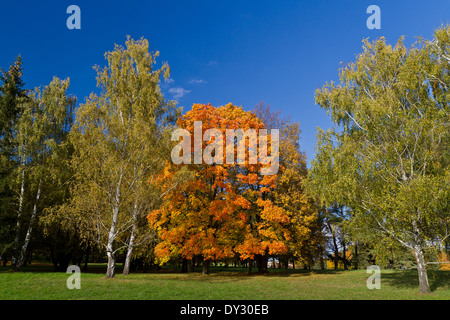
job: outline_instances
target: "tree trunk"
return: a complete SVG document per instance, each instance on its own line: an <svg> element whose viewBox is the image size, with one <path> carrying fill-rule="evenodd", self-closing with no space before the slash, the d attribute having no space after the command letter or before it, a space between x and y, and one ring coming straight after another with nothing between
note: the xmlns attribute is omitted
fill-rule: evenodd
<svg viewBox="0 0 450 320"><path fill-rule="evenodd" d="M328 218L327 217L326 222L327 226L332 235L333 244L334 254L334 269L337 270L338 268L338 264L339 254L337 242L334 230L333 229L331 223L330 223Z"/></svg>
<svg viewBox="0 0 450 320"><path fill-rule="evenodd" d="M343 261L344 269L347 270L348 270L346 250L346 248L344 240L342 241L343 249Z"/></svg>
<svg viewBox="0 0 450 320"><path fill-rule="evenodd" d="M114 243L116 236L116 226L118 221L119 207L121 195L121 189L122 173L119 177L119 180L116 189L114 204L112 215L112 220L111 225L108 236L107 246L106 248L108 260L106 278L114 278L115 274L115 260L116 260L114 252Z"/></svg>
<svg viewBox="0 0 450 320"><path fill-rule="evenodd" d="M189 263L187 259L186 258L182 258L181 274L182 273L187 273L188 271L188 263Z"/></svg>
<svg viewBox="0 0 450 320"><path fill-rule="evenodd" d="M25 255L31 236L33 225L36 218L37 212L37 205L39 201L41 192L41 181L40 179L38 186L38 188L32 213L29 224L24 243L20 252L16 267L18 269L22 266Z"/></svg>
<svg viewBox="0 0 450 320"><path fill-rule="evenodd" d="M125 262L124 264L123 275L128 275L130 271L130 265L132 254L133 253L135 236L137 219L133 219L133 224L132 228L129 242L128 246L127 251Z"/></svg>
<svg viewBox="0 0 450 320"><path fill-rule="evenodd" d="M188 265L188 269L190 265L190 270L187 271L191 272L195 272L196 263L196 259L197 259L195 255L193 255L191 263Z"/></svg>
<svg viewBox="0 0 450 320"><path fill-rule="evenodd" d="M268 250L267 250L265 255L262 258L262 263L261 272L266 273L268 272L268 261L269 259L268 254Z"/></svg>
<svg viewBox="0 0 450 320"><path fill-rule="evenodd" d="M269 254L268 248L266 248L264 256L260 254L256 255L258 267L258 272L263 273L267 273L268 271L268 252Z"/></svg>
<svg viewBox="0 0 450 320"><path fill-rule="evenodd" d="M20 195L19 196L19 205L17 219L16 228L16 232L14 242L14 246L12 259L11 264L14 269L18 269L17 267L17 263L19 251L19 243L20 233L21 223L21 219L23 208L24 192L25 170L23 169L22 171Z"/></svg>
<svg viewBox="0 0 450 320"><path fill-rule="evenodd" d="M112 251L108 251L107 254L108 258L107 271L105 276L107 277L105 278L114 278L115 276L115 256L113 252Z"/></svg>
<svg viewBox="0 0 450 320"><path fill-rule="evenodd" d="M118 210L118 203L117 205L113 211L113 219L110 230L108 236L107 248L106 248L108 260L106 275L106 278L114 278L115 274L115 257L113 243L114 245L115 235L115 230L117 222Z"/></svg>
<svg viewBox="0 0 450 320"><path fill-rule="evenodd" d="M422 248L418 246L416 246L414 250L414 252L417 262L417 266L419 282L419 291L421 294L425 294L430 293L430 289L428 279L425 261Z"/></svg>
<svg viewBox="0 0 450 320"><path fill-rule="evenodd" d="M194 263L193 259L191 260L187 260L187 273L190 273L194 271L195 261Z"/></svg>
<svg viewBox="0 0 450 320"><path fill-rule="evenodd" d="M88 243L88 246L86 250L86 252L84 264L83 271L85 272L87 271L89 258L90 252L90 246Z"/></svg>
<svg viewBox="0 0 450 320"><path fill-rule="evenodd" d="M203 260L202 267L202 274L208 275L209 273L209 269L210 261L208 260Z"/></svg>

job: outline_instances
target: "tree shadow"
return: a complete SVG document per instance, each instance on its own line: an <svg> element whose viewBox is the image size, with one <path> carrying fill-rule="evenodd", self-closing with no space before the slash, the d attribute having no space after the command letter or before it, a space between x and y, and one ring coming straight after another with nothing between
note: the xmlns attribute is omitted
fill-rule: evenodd
<svg viewBox="0 0 450 320"><path fill-rule="evenodd" d="M437 288L442 287L446 287L450 290L450 272L446 271L433 271L429 281L430 283L430 289L433 293Z"/></svg>
<svg viewBox="0 0 450 320"><path fill-rule="evenodd" d="M234 275L238 275L250 277L255 276L263 276L272 277L270 276L279 277L289 277L294 275L297 276L307 276L319 274L329 274L327 275L336 274L340 274L346 271L344 270L331 270L323 269L325 270L317 269L274 269L270 268L267 272L259 272L256 270L249 274L246 268L233 272ZM216 271L216 274L222 274L226 275L231 273L225 270L221 269Z"/></svg>
<svg viewBox="0 0 450 320"><path fill-rule="evenodd" d="M419 287L418 274L417 270L397 270L386 273L382 273L382 281L388 281L389 284L398 288L415 288ZM437 270L428 270L428 277L431 293L439 288L449 287L450 279L450 272L443 271Z"/></svg>

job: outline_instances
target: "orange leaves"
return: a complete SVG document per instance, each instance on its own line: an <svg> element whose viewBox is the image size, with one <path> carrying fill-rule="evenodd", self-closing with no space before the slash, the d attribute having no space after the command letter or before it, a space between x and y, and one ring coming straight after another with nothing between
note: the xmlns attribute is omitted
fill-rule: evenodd
<svg viewBox="0 0 450 320"><path fill-rule="evenodd" d="M238 217L242 222L246 223L244 222L247 222L247 217L244 212L240 212L238 213ZM241 225L242 227L242 224Z"/></svg>
<svg viewBox="0 0 450 320"><path fill-rule="evenodd" d="M247 258L254 259L255 254L264 254L265 250L265 249L258 240L251 236L248 236L243 243L237 246L236 247L236 252L240 254L240 258L243 259L249 259Z"/></svg>
<svg viewBox="0 0 450 320"><path fill-rule="evenodd" d="M222 164L216 162L209 164L202 160L196 164L167 164L160 180L163 184L173 179L182 168L186 168L196 179L182 182L168 192L160 209L149 214L149 225L157 231L161 242L158 246L157 254L160 259L168 259L172 255L177 254L190 260L195 255L202 255L203 259L212 260L234 257L237 253L241 259L254 258L255 255L276 254L283 254L287 252L286 241L290 239L291 233L286 226L292 221L283 206L277 205L274 200L274 192L277 188L279 176L275 175L261 175L261 162L250 163L251 153L255 151L248 138L244 142L245 157L243 161L228 163L224 152ZM191 135L191 153L195 156L194 136L199 127L197 122L201 121L201 137L209 129L215 129L225 137L228 129L240 130L249 130L248 137L264 128L264 123L253 114L231 104L220 107L214 107L209 104L194 104L191 110L177 120L178 128L187 130ZM234 136L232 153L236 161L239 145L238 138ZM201 139L201 150L215 143L215 135L213 140ZM227 147L225 139L223 148Z"/></svg>
<svg viewBox="0 0 450 320"><path fill-rule="evenodd" d="M183 149L183 158L186 152L191 152L185 156L190 160L179 160L180 162L185 161L185 164L193 159L195 164L208 164L215 163L227 168L231 166L244 166L253 173L262 168L262 164L258 162L257 156L259 153L258 140L258 136L260 129L264 129L264 125L260 119L250 112L245 111L240 107L235 106L230 103L225 106L219 107L214 107L211 105L194 104L191 110L177 120L178 127L183 133L183 140L191 138Z"/></svg>
<svg viewBox="0 0 450 320"><path fill-rule="evenodd" d="M264 240L266 241L261 241L258 239L250 236L241 244L236 247L236 251L240 254L240 259L254 259L255 255L265 255L266 253L271 254L285 254L287 251L287 247L285 243L280 240L270 241Z"/></svg>
<svg viewBox="0 0 450 320"><path fill-rule="evenodd" d="M286 213L284 209L278 206L273 204L273 202L266 200L258 199L256 203L257 203L257 205L263 208L262 212L261 213L261 218L262 218L270 222L284 224L288 224L290 221L289 217Z"/></svg>
<svg viewBox="0 0 450 320"><path fill-rule="evenodd" d="M251 205L251 203L246 199L242 196L237 196L233 203L234 203L235 206L238 206L245 209L250 209Z"/></svg>
<svg viewBox="0 0 450 320"><path fill-rule="evenodd" d="M159 216L159 210L155 210L153 211L147 215L147 220L151 228L156 225L158 214Z"/></svg>
<svg viewBox="0 0 450 320"><path fill-rule="evenodd" d="M285 243L286 242L280 241L271 241L273 242L265 243L267 246L269 250L269 254L283 254L287 253L287 247Z"/></svg>
<svg viewBox="0 0 450 320"><path fill-rule="evenodd" d="M237 177L241 182L241 183L252 184L257 184L259 179L258 175L255 173L250 173L246 175L240 174L238 174Z"/></svg>
<svg viewBox="0 0 450 320"><path fill-rule="evenodd" d="M162 242L157 245L156 246L154 250L157 260L157 262L161 265L169 260L173 253L173 250L168 242Z"/></svg>
<svg viewBox="0 0 450 320"><path fill-rule="evenodd" d="M262 179L260 184L268 187L269 188L276 188L278 179L279 178L278 175L264 175Z"/></svg>
<svg viewBox="0 0 450 320"><path fill-rule="evenodd" d="M222 200L218 199L214 200L210 208L209 212L213 217L216 221L220 221L220 222L224 221L228 219L230 214L232 214L233 210L232 207L228 206L226 200Z"/></svg>

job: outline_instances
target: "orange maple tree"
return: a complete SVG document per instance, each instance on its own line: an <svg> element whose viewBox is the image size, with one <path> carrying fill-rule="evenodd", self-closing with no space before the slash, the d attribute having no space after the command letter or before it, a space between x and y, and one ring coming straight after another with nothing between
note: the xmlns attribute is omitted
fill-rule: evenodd
<svg viewBox="0 0 450 320"><path fill-rule="evenodd" d="M289 218L284 209L275 205L268 196L276 187L277 174L261 176L260 171L265 165L258 161L254 164L249 158L253 144L246 138L246 155L244 163L228 163L225 151L222 160L213 163L181 164L167 163L164 172L160 178L162 184L172 183L180 171L187 169L194 178L183 182L166 194L161 208L152 212L148 216L149 226L157 231L160 241L155 249L155 253L161 264L176 256L191 260L195 256L203 258L204 273L208 272L209 262L232 257L238 254L241 259L253 259L256 254L261 255L283 253L287 250L285 239L289 237L288 225ZM189 130L191 142L191 154L195 152L194 134L196 121L202 121L202 137L207 129L218 129L226 137L227 129L257 130L264 129L264 123L253 114L231 104L220 107L214 107L209 104L194 104L192 109L177 121L178 128ZM217 137L202 141L202 151L213 143ZM226 150L227 141L236 144L236 139L223 139L223 150ZM234 148L234 155L237 160L237 148ZM269 136L269 150L271 141Z"/></svg>

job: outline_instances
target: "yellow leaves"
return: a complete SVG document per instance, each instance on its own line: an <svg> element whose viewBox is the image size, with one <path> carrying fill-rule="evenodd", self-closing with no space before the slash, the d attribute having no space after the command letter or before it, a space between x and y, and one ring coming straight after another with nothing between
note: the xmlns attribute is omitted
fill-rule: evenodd
<svg viewBox="0 0 450 320"><path fill-rule="evenodd" d="M269 221L274 223L287 224L290 222L289 216L287 215L285 210L282 208L273 204L271 201L267 200L262 200L260 197L256 202L258 206L263 207L263 209L261 213L261 218L262 218Z"/></svg>
<svg viewBox="0 0 450 320"><path fill-rule="evenodd" d="M438 257L438 261L440 264L440 270L450 271L450 260L446 253L443 251L441 252L440 252Z"/></svg>
<svg viewBox="0 0 450 320"><path fill-rule="evenodd" d="M164 264L164 263L168 262L172 254L172 251L170 247L167 243L163 242L162 242L157 245L156 246L154 250L157 259L157 263L160 265Z"/></svg>
<svg viewBox="0 0 450 320"><path fill-rule="evenodd" d="M270 229L266 229L264 225L260 225L258 228L258 232L261 237L268 239L276 239L277 237L276 231L275 233L274 230Z"/></svg>
<svg viewBox="0 0 450 320"><path fill-rule="evenodd" d="M199 207L203 205L201 200L194 194L190 194L188 197L188 201L190 205L194 208L195 208Z"/></svg>

